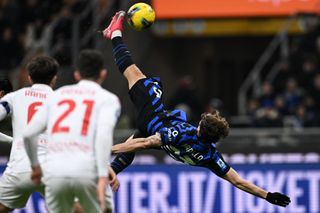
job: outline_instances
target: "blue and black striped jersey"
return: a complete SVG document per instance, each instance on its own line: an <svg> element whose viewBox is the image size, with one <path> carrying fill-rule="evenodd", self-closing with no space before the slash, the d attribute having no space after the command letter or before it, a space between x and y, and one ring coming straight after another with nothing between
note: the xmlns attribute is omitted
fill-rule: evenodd
<svg viewBox="0 0 320 213"><path fill-rule="evenodd" d="M156 132L160 133L163 145L160 147L165 151L174 159L190 165L196 166L205 167L209 169L219 176L223 176L225 174L229 171L230 167L224 160L220 153L218 152L214 143L205 143L198 137L197 132L197 128L191 124L187 123L185 113L180 110L176 110L170 113L167 111L166 116L162 115L163 117L161 120L156 117L149 123L152 134L155 134Z"/></svg>
<svg viewBox="0 0 320 213"><path fill-rule="evenodd" d="M131 99L135 105L139 113L138 120L138 129L145 135L152 135L159 131L163 144L161 148L167 152L172 157L177 160L187 164L209 168L211 170L216 174L220 176L226 174L230 167L224 160L221 155L217 150L214 143L205 143L197 135L197 128L187 122L185 111L175 110L171 112L165 110L162 100L162 86L160 78L146 78L140 80L133 86L129 92Z"/></svg>

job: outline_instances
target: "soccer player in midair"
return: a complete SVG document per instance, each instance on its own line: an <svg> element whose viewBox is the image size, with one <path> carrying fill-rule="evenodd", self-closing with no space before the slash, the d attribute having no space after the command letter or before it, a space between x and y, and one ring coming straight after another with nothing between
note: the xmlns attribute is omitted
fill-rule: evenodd
<svg viewBox="0 0 320 213"><path fill-rule="evenodd" d="M117 145L113 147L113 152L130 152L118 155L112 163L113 170L118 173L131 164L134 156L133 152L140 149L157 148L161 148L172 157L177 160L190 165L203 167L207 168L220 177L228 181L236 187L248 193L266 200L273 204L285 207L290 203L290 198L287 196L278 192L269 192L241 178L237 172L227 164L215 146L217 142L228 135L229 129L228 122L216 111L213 113L202 114L201 119L197 127L188 123L184 112L179 110L168 112L165 108L162 101L162 85L159 78L148 78L142 72L134 63L128 49L122 40L122 26L125 16L125 11L119 11L113 18L110 24L103 32L105 38L110 39L112 43L115 61L120 71L128 81L130 98L138 111L138 133L134 135L137 139L129 138L125 143ZM147 137L152 136L146 139L137 137Z"/></svg>

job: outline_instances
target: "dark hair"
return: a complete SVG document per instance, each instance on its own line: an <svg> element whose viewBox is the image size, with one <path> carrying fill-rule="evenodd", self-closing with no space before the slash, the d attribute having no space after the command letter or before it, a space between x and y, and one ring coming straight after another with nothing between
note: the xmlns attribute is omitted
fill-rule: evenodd
<svg viewBox="0 0 320 213"><path fill-rule="evenodd" d="M1 78L3 79L0 79L0 91L4 91L5 94L10 93L8 92L12 92L13 89L11 84L9 80L5 78Z"/></svg>
<svg viewBox="0 0 320 213"><path fill-rule="evenodd" d="M199 124L199 135L204 141L214 143L218 142L219 140L228 136L229 132L229 125L225 118L221 116L220 115L218 111L217 110L212 113L203 113L201 116L201 120Z"/></svg>
<svg viewBox="0 0 320 213"><path fill-rule="evenodd" d="M26 67L33 82L33 83L50 84L50 83L55 75L56 77L59 66L58 62L54 59L50 57L46 56L39 56L34 58L28 63Z"/></svg>
<svg viewBox="0 0 320 213"><path fill-rule="evenodd" d="M79 71L81 76L84 78L88 78L97 79L99 76L100 72L104 67L104 62L102 53L100 51L91 49L85 49L80 52L77 64L77 67Z"/></svg>

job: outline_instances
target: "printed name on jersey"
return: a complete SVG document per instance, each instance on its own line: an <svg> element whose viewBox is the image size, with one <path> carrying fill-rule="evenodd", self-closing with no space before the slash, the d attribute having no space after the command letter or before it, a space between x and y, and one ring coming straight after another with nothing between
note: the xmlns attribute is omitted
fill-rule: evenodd
<svg viewBox="0 0 320 213"><path fill-rule="evenodd" d="M42 99L46 99L47 98L47 94L38 92L37 91L27 90L25 92L25 96L29 96Z"/></svg>
<svg viewBox="0 0 320 213"><path fill-rule="evenodd" d="M189 145L186 144L181 147L185 148L184 152L189 154L187 155L181 155L181 151L172 145L165 145L161 147L168 152L170 156L179 161L181 161L186 164L193 165L197 165L197 161L199 161L203 160L204 156L200 154L200 153L196 151ZM192 159L191 160L191 155L194 158Z"/></svg>
<svg viewBox="0 0 320 213"><path fill-rule="evenodd" d="M91 96L95 96L96 95L96 91L86 88L85 89L81 88L64 88L61 92L62 95L78 95L89 96L87 95Z"/></svg>
<svg viewBox="0 0 320 213"><path fill-rule="evenodd" d="M180 161L186 164L192 165L196 165L196 164L190 157L185 155L181 155L181 154L180 150L175 147L171 145L165 145L161 147L165 150L166 150L169 155L173 158L178 161Z"/></svg>
<svg viewBox="0 0 320 213"><path fill-rule="evenodd" d="M186 144L182 146L185 148L185 149L187 153L191 153L192 156L199 161L203 159L205 157L198 152L193 149L190 145Z"/></svg>

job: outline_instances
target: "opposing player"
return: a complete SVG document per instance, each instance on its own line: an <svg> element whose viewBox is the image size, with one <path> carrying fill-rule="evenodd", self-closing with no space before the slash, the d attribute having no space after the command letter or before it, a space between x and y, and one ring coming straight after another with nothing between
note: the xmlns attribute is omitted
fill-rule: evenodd
<svg viewBox="0 0 320 213"><path fill-rule="evenodd" d="M26 150L31 162L33 172L32 177L35 183L39 183L42 171L37 156L37 143L33 138L47 129L48 139L48 153L46 157L46 162L43 166L44 182L46 186L45 193L45 198L50 213L71 212L73 204L74 198L78 198L84 212L97 213L102 212L105 207L105 191L108 175L107 168L109 161L113 139L113 132L116 121L120 111L120 104L117 96L106 90L100 86L106 76L102 54L94 50L85 50L80 53L78 60L78 71L75 72L75 79L79 81L77 84L63 87L55 91L50 97L48 101L39 111L31 121L24 134Z"/></svg>
<svg viewBox="0 0 320 213"><path fill-rule="evenodd" d="M105 208L104 213L113 213L114 211L114 205L113 196L113 192L115 192L119 189L120 185L120 183L118 179L116 174L111 167L110 165L109 168L109 182L109 187L108 185L105 194ZM77 198L73 209L73 213L85 213L80 204L78 198Z"/></svg>
<svg viewBox="0 0 320 213"><path fill-rule="evenodd" d="M12 86L9 80L5 78L1 79L0 80L0 99L7 94L13 91ZM11 143L13 140L13 138L9 136L2 133L0 133L0 141L3 142L7 142Z"/></svg>
<svg viewBox="0 0 320 213"><path fill-rule="evenodd" d="M138 111L138 127L140 135L146 136L155 135L148 139L130 139L124 144L114 147L114 151L127 151L127 152L150 148L160 148L167 152L170 156L179 161L195 166L206 167L220 177L225 179L238 188L244 191L266 200L275 205L286 206L290 203L290 198L278 192L274 193L268 192L257 186L243 179L225 162L223 158L217 150L215 144L221 139L227 136L229 131L229 126L225 118L221 117L217 111L212 114L203 114L198 127L193 126L186 121L185 113L181 111L176 111L170 112L166 111L162 102L162 86L159 78L147 78L133 62L129 51L122 41L122 24L126 13L120 10L113 18L109 26L104 31L104 36L112 41L113 48L113 52L116 64L128 81L130 97ZM113 164L114 168L119 172L132 162L132 154L123 154L115 158Z"/></svg>
<svg viewBox="0 0 320 213"><path fill-rule="evenodd" d="M13 135L13 142L9 161L6 169L3 175L0 179L0 212L2 213L25 207L26 203L32 192L38 191L43 194L44 190L43 185L36 185L30 180L31 168L23 143L22 132L26 127L32 118L37 112L38 108L45 102L47 98L52 92L52 87L55 83L59 64L52 58L44 56L40 56L31 60L27 65L27 69L29 73L29 79L32 86L15 91L4 96L0 101L0 120L4 119L7 116L11 115L12 119ZM46 139L44 135L40 135L39 138L39 152L41 164L43 163L46 150Z"/></svg>

